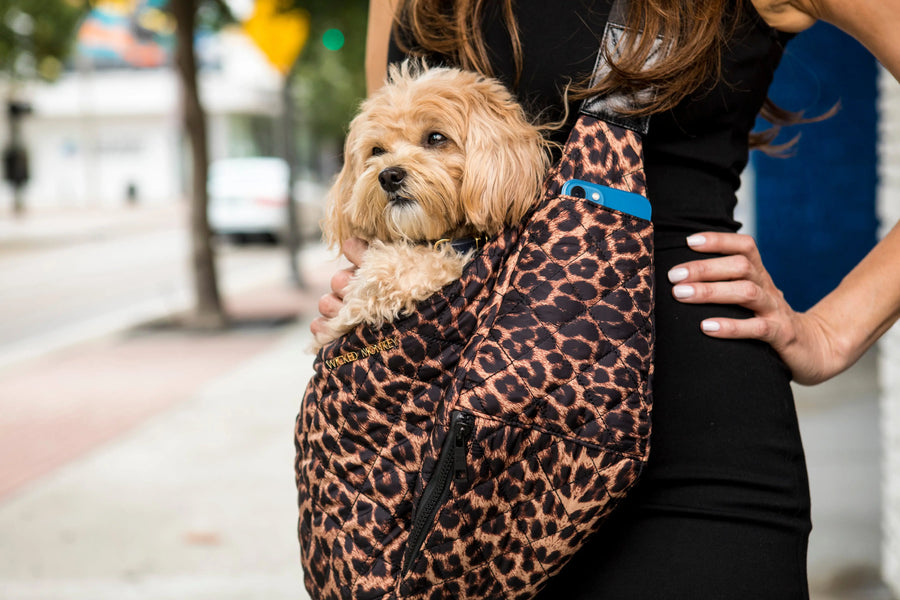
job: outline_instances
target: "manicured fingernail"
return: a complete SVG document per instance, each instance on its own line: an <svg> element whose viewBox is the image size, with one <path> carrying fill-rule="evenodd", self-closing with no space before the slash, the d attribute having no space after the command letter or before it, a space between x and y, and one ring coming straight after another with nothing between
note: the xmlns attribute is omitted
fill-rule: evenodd
<svg viewBox="0 0 900 600"><path fill-rule="evenodd" d="M687 237L686 240L688 246L692 247L703 246L706 242L706 238L702 235L697 234Z"/></svg>
<svg viewBox="0 0 900 600"><path fill-rule="evenodd" d="M719 323L715 321L706 320L701 322L701 330L708 332L715 332L720 331L721 327Z"/></svg>
<svg viewBox="0 0 900 600"><path fill-rule="evenodd" d="M695 291L693 287L688 285L678 285L673 288L673 292L676 298L688 298L694 295Z"/></svg>
<svg viewBox="0 0 900 600"><path fill-rule="evenodd" d="M671 269L668 273L668 278L672 283L676 283L685 279L688 277L688 269L680 267Z"/></svg>

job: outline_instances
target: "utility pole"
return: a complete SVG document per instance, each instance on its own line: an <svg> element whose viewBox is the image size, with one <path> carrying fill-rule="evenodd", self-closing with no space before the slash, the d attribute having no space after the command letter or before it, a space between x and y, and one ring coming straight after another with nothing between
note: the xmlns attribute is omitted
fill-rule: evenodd
<svg viewBox="0 0 900 600"><path fill-rule="evenodd" d="M297 167L294 112L295 106L292 91L295 69L291 68L286 75L283 82L282 101L283 156L288 165L287 238L290 271L293 283L301 289L306 289L306 283L302 275L299 262L299 252L302 244L301 233L302 224L298 213L296 193Z"/></svg>
<svg viewBox="0 0 900 600"><path fill-rule="evenodd" d="M297 209L294 194L294 189L297 176L294 118L294 103L292 93L293 76L298 58L306 42L309 32L309 14L305 10L278 0L256 0L253 13L243 24L244 31L263 53L269 61L283 76L281 126L283 130L282 143L282 155L288 165L287 240L291 278L300 289L305 287L298 262L300 239Z"/></svg>

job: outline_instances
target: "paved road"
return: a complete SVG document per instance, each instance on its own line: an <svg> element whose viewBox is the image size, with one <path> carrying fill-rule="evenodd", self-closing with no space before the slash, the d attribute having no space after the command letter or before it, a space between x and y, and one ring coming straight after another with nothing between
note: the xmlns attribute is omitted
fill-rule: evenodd
<svg viewBox="0 0 900 600"><path fill-rule="evenodd" d="M193 303L188 240L182 211L176 206L115 214L102 218L93 213L71 215L68 223L42 215L16 229L9 223L0 232L0 357L0 368L85 339L117 331L134 324L185 310ZM220 284L225 294L288 277L287 257L282 247L250 246L238 248L225 245L219 247Z"/></svg>

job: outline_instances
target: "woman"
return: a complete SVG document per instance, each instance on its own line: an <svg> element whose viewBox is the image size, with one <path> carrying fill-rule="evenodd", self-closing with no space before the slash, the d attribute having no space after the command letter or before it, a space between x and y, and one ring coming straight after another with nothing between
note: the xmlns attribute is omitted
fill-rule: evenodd
<svg viewBox="0 0 900 600"><path fill-rule="evenodd" d="M806 313L793 312L768 276L752 238L734 233L734 193L747 158L749 133L788 38L823 18L859 39L896 77L900 72L900 45L893 33L900 22L900 0L748 0L740 11L728 0L678 1L676 9L659 10L660 0L632 0L650 31L679 36L676 55L652 110L650 132L644 140L646 174L655 223L657 284L653 451L640 483L610 521L543 592L542 598L726 599L806 599L806 544L810 526L806 471L789 381L814 385L850 367L900 315L900 227L895 227L833 292ZM459 2L449 21L435 21L426 0L401 1L399 39L389 36L396 0L371 0L367 73L371 91L382 81L386 63L413 53L487 72L504 80L531 111L547 116L562 114L562 90L569 81L583 84L590 73L611 0ZM351 270L337 273L319 309L326 318L335 315ZM628 85L642 76L629 67L627 54L620 62L623 72L610 86ZM344 253L356 264L365 248L359 241L346 244Z"/></svg>

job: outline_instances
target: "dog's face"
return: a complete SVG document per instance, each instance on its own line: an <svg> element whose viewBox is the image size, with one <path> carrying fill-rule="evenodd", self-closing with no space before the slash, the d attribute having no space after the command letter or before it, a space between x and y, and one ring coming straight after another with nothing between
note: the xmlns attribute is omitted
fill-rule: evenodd
<svg viewBox="0 0 900 600"><path fill-rule="evenodd" d="M496 233L507 224L520 221L537 199L547 167L547 154L539 130L528 122L521 108L500 83L469 72L444 68L416 70L406 64L391 69L390 81L364 102L358 116L352 121L345 147L345 164L330 192L323 228L329 243L339 244L351 237L389 241L427 241L469 232Z"/></svg>

